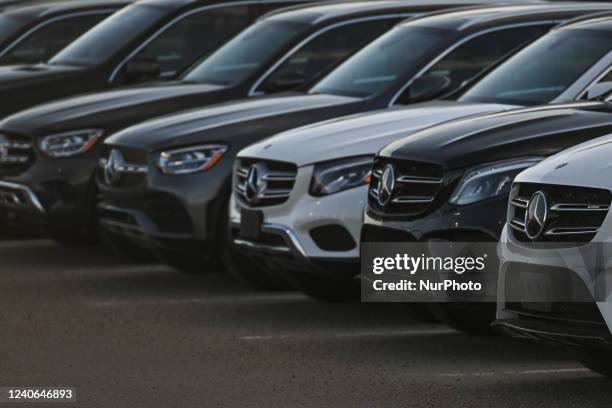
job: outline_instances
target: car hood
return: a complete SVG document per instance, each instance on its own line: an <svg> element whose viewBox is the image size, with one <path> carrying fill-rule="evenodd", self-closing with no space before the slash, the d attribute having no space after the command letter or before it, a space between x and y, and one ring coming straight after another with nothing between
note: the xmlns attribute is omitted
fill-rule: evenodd
<svg viewBox="0 0 612 408"><path fill-rule="evenodd" d="M451 101L437 101L404 107L398 107L343 117L299 128L284 132L249 147L240 152L239 156L275 160L282 159L302 166L318 162L362 155L373 155L386 145L413 132L438 123L479 113L509 109L511 106L486 103L462 103Z"/></svg>
<svg viewBox="0 0 612 408"><path fill-rule="evenodd" d="M426 129L392 143L380 151L380 156L435 163L447 170L462 168L478 164L519 157L536 156L549 156L566 148L601 135L610 130L612 123L612 110L602 103L584 102L562 105L551 105L534 108L518 109L452 121Z"/></svg>
<svg viewBox="0 0 612 408"><path fill-rule="evenodd" d="M540 183L600 188L612 190L612 162L610 158L612 154L612 136L607 135L573 147L555 155L518 175L515 181L520 182Z"/></svg>
<svg viewBox="0 0 612 408"><path fill-rule="evenodd" d="M254 98L212 106L207 108L189 111L146 122L126 129L114 135L107 140L107 144L127 146L153 151L158 149L211 141L230 141L231 135L255 134L264 132L271 127L273 123L290 117L292 113L302 113L307 116L309 112L326 109L338 105L345 105L360 99L339 96L318 94L291 94Z"/></svg>
<svg viewBox="0 0 612 408"><path fill-rule="evenodd" d="M170 83L144 86L130 87L109 91L93 93L64 99L36 106L10 116L0 123L0 129L33 135L37 135L94 126L105 128L128 122L131 124L158 115L194 107L200 99L203 103L208 99L204 96L225 89L214 85Z"/></svg>
<svg viewBox="0 0 612 408"><path fill-rule="evenodd" d="M33 85L55 79L61 79L75 75L83 72L87 69L83 67L58 65L40 64L34 65L24 65L4 66L0 67L0 91L4 91L21 87L25 82L29 85Z"/></svg>

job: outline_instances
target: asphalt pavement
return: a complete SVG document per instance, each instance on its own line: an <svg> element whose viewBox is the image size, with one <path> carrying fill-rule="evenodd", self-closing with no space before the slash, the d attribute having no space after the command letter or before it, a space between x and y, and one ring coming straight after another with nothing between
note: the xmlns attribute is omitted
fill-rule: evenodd
<svg viewBox="0 0 612 408"><path fill-rule="evenodd" d="M421 323L410 319L403 304L323 304L292 292L264 293L240 284L221 272L197 276L183 275L161 265L135 265L118 262L107 251L96 247L68 248L45 241L0 242L0 386L68 386L77 388L77 402L73 405L60 403L12 404L18 406L132 407L516 407L610 407L612 402L612 381L591 373L572 360L562 348L501 337L482 338L465 336L441 325Z"/></svg>

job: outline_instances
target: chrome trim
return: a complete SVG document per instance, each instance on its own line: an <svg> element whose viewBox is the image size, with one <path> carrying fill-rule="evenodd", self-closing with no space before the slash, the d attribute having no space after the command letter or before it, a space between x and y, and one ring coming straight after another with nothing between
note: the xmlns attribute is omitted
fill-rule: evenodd
<svg viewBox="0 0 612 408"><path fill-rule="evenodd" d="M523 233L525 233L525 224L524 222L519 220L520 219L513 218L509 223L510 227L511 227L514 229Z"/></svg>
<svg viewBox="0 0 612 408"><path fill-rule="evenodd" d="M440 178L431 177L415 176L411 176L407 175L405 176L401 176L396 179L397 182L402 183L427 184L441 184L443 180Z"/></svg>
<svg viewBox="0 0 612 408"><path fill-rule="evenodd" d="M45 213L45 210L40 201L36 195L29 187L24 185L0 181L0 188L3 188L17 190L25 194L30 204L42 213Z"/></svg>
<svg viewBox="0 0 612 408"><path fill-rule="evenodd" d="M406 83L391 99L388 105L390 107L394 105L398 99L412 83L417 78L421 76L442 59L459 47L471 40L480 36L494 32L517 27L526 27L534 25L541 25L548 24L555 25L568 20L546 20L511 24L495 27L475 33L464 38L445 50L432 60L416 74L409 79Z"/></svg>
<svg viewBox="0 0 612 408"><path fill-rule="evenodd" d="M279 231L285 235L291 242L293 246L299 253L303 258L308 258L307 254L305 250L299 240L296 234L289 228L283 225L279 224L272 224L264 223L261 227L262 232ZM240 228L240 221L237 217L231 220L234 228ZM249 240L244 242L250 242Z"/></svg>
<svg viewBox="0 0 612 408"><path fill-rule="evenodd" d="M520 197L515 197L515 198L511 200L510 204L516 207L521 208L527 208L529 201Z"/></svg>
<svg viewBox="0 0 612 408"><path fill-rule="evenodd" d="M139 165L126 163L122 165L116 165L114 169L117 172L121 174L148 174L148 165ZM107 165L108 159L102 157L99 161L99 166L103 168Z"/></svg>
<svg viewBox="0 0 612 408"><path fill-rule="evenodd" d="M228 7L239 5L257 5L261 3L258 1L237 1L205 6L190 10L176 17L159 29L137 47L125 58L118 64L112 72L107 82L112 83L125 64L143 49L156 39L168 29L181 20L194 14L207 10L219 8Z"/></svg>
<svg viewBox="0 0 612 408"><path fill-rule="evenodd" d="M43 27L52 23L66 19L71 18L87 15L104 14L108 14L109 16L121 8L116 9L102 9L89 11L77 12L60 16L55 17L48 20L40 23L30 29L20 36L5 48L4 50L0 51L0 58L5 55L14 48L25 39Z"/></svg>
<svg viewBox="0 0 612 408"><path fill-rule="evenodd" d="M556 204L549 208L553 211L578 211L582 212L597 211L609 211L609 205L587 204ZM595 206L597 208L591 208Z"/></svg>
<svg viewBox="0 0 612 408"><path fill-rule="evenodd" d="M234 244L241 246L245 246L251 249L264 250L287 253L291 251L291 249L287 247L275 246L254 243L254 242L242 239L234 239Z"/></svg>
<svg viewBox="0 0 612 408"><path fill-rule="evenodd" d="M555 228L545 232L545 235L551 236L552 235L556 236L563 235L572 235L589 234L593 234L598 232L600 228L598 227L563 227L559 228Z"/></svg>
<svg viewBox="0 0 612 408"><path fill-rule="evenodd" d="M248 96L254 96L263 95L264 93L260 91L256 89L278 68L294 54L311 41L322 34L338 27L367 21L371 21L394 18L392 17L403 18L413 17L423 14L421 13L394 13L384 15L358 18L335 23L321 29L311 34L300 42L279 59L258 78L248 92Z"/></svg>
<svg viewBox="0 0 612 408"><path fill-rule="evenodd" d="M407 196L401 196L392 200L393 203L404 204L413 204L426 203L430 203L435 199L432 197L427 197Z"/></svg>

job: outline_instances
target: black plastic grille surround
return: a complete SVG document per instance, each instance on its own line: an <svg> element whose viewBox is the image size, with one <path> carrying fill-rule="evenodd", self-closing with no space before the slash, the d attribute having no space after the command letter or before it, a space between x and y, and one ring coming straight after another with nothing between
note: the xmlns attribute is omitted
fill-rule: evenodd
<svg viewBox="0 0 612 408"><path fill-rule="evenodd" d="M380 215L414 217L422 215L431 209L443 184L443 170L441 166L430 163L384 158L377 158L374 165L372 178L369 189L368 200L369 209ZM379 191L384 171L388 166L392 166L395 177L394 188L387 202L383 204L379 199Z"/></svg>
<svg viewBox="0 0 612 408"><path fill-rule="evenodd" d="M612 195L609 190L593 188L546 184L530 183L516 183L513 187L513 192L511 196L508 222L511 227L511 232L517 241L528 243L535 242L526 235L525 228L525 217L530 200L538 191L545 195L547 203L547 217L542 234L534 241L547 243L585 244L591 242L599 230L607 215L612 199Z"/></svg>
<svg viewBox="0 0 612 408"><path fill-rule="evenodd" d="M278 205L285 203L289 198L295 184L298 169L295 164L286 162L265 160L250 158L242 158L237 160L234 170L234 190L237 196L244 205L254 208ZM257 167L257 180L259 180L259 191L255 191L247 186L247 179L253 166Z"/></svg>

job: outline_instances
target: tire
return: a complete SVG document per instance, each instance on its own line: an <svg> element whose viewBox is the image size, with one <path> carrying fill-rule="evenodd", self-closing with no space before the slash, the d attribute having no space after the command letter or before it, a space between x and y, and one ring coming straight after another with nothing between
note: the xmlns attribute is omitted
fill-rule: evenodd
<svg viewBox="0 0 612 408"><path fill-rule="evenodd" d="M606 377L612 377L612 350L589 348L577 348L571 348L570 351L581 364L592 371Z"/></svg>
<svg viewBox="0 0 612 408"><path fill-rule="evenodd" d="M159 249L155 253L161 261L178 271L187 274L194 275L218 272L220 268L219 264L212 261L208 261L202 257L199 257L182 253Z"/></svg>
<svg viewBox="0 0 612 408"><path fill-rule="evenodd" d="M480 308L487 307L488 303L478 303L474 304L470 303L428 303L427 305L432 314L441 322L456 330L469 335L478 336L492 336L497 334L491 327L494 317L494 313L486 313L474 312L475 308Z"/></svg>
<svg viewBox="0 0 612 408"><path fill-rule="evenodd" d="M286 272L287 278L290 283L303 293L316 300L335 303L359 301L361 297L360 284L355 280L339 280L327 278L312 274L293 272Z"/></svg>
<svg viewBox="0 0 612 408"><path fill-rule="evenodd" d="M100 235L100 240L106 248L110 249L116 256L125 261L137 263L148 263L157 261L157 258L154 253L133 243L129 238L107 231L101 228L99 233Z"/></svg>

